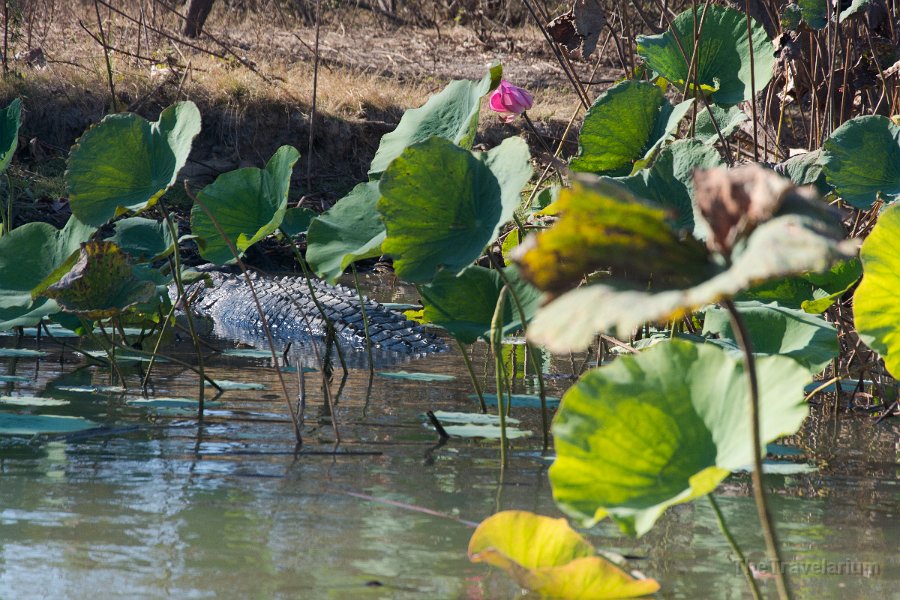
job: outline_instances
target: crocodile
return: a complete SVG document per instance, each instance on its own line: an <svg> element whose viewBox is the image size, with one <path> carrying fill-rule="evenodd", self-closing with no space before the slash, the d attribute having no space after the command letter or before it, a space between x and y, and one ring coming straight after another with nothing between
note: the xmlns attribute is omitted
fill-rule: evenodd
<svg viewBox="0 0 900 600"><path fill-rule="evenodd" d="M280 349L289 344L303 346L325 339L326 322L310 293L306 278L299 276L270 276L251 273L250 278L274 341ZM266 338L256 303L243 274L206 270L213 287L203 282L192 283L185 291L193 314L210 319L213 323L213 331L217 336L263 346ZM448 350L445 342L416 323L374 301L363 297L371 347L381 355L390 354L412 357ZM333 326L337 342L344 348L357 352L366 350L366 339L363 315L357 291L341 285L331 285L321 280L311 279L316 298ZM170 295L175 296L174 286L170 286Z"/></svg>

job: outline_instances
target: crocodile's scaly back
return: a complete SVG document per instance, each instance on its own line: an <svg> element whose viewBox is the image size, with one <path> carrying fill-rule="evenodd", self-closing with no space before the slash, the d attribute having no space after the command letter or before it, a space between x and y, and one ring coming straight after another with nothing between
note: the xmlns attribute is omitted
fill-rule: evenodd
<svg viewBox="0 0 900 600"><path fill-rule="evenodd" d="M325 320L310 293L306 279L298 276L271 277L251 274L254 289L273 337L280 342L304 342L323 337L326 330ZM262 337L263 330L258 310L249 286L242 275L210 271L213 288L197 282L185 290L191 301L192 312L211 319L224 332L241 331L258 338ZM382 351L412 355L443 351L447 348L442 340L427 332L418 324L372 300L365 299L365 310L372 347ZM333 324L339 344L362 351L366 346L363 316L357 292L341 285L334 286L318 280L312 280L315 295L326 316Z"/></svg>

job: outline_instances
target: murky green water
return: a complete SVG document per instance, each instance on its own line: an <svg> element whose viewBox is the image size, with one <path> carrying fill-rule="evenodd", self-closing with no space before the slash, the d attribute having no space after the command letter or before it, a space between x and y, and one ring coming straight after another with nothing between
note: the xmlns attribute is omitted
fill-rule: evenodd
<svg viewBox="0 0 900 600"><path fill-rule="evenodd" d="M0 358L0 375L23 378L0 384L0 395L40 395L71 400L68 406L34 409L37 413L83 415L111 428L106 434L2 442L0 450L0 598L514 598L519 593L503 574L468 562L465 552L472 525L499 509L517 508L557 516L546 474L550 459L541 455L540 437L514 442L509 468L501 474L496 443L453 439L442 446L422 415L425 410L476 410L461 359L452 353L392 367L456 375L456 381L423 383L375 377L369 390L367 371L352 371L335 411L342 443L338 446L316 387L316 374L308 374L304 446L295 449L280 383L265 359L217 356L207 365L214 378L262 384L266 390L228 390L200 423L192 412L157 411L128 405L138 392L84 393L70 389L109 384L108 374L68 350L43 341L44 358ZM786 559L800 598L889 598L900 589L898 424L852 418L833 419L819 410L803 432L779 452L802 452L817 472L767 476ZM741 598L749 596L705 501L670 509L653 530L639 541L621 537L613 525L603 523L589 533L599 547L638 557L632 564L664 584L659 598ZM749 492L749 476L738 474L720 488L719 499L728 520L753 562L764 560L763 544ZM154 370L151 387L157 397L196 397L196 376L168 362ZM526 428L539 431L537 414L518 410ZM285 376L292 397L299 388L295 372ZM561 377L552 384L555 396L570 382ZM129 386L140 381L137 368L128 368ZM570 372L568 359L552 366L558 373ZM0 347L16 346L14 338L2 337ZM37 341L25 338L21 346L36 349Z"/></svg>

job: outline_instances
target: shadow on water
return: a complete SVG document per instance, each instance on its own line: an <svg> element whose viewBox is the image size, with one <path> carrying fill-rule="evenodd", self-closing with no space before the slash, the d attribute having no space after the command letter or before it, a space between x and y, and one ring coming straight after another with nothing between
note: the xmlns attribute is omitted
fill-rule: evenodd
<svg viewBox="0 0 900 600"><path fill-rule="evenodd" d="M461 356L450 352L394 366L390 369L453 375L456 379L426 382L375 376L370 390L368 370L352 369L334 412L344 442L335 449L331 418L317 390L317 373L307 373L304 446L296 453L281 388L268 359L244 353L211 357L207 369L213 379L244 383L209 404L204 420L198 422L191 400L197 396L197 376L170 363L156 365L149 399L115 386L104 369L87 365L82 357L42 341L45 356L0 358L0 396L35 396L69 401L57 406L5 407L1 410L88 417L106 429L64 436L1 439L0 446L0 598L115 598L210 597L233 598L515 598L519 592L504 574L468 562L464 552L474 524L499 509L521 509L558 516L547 478L550 457L540 455L539 411L521 408L513 414L537 435L511 442L510 466L500 478L497 443L453 438L442 444L424 415L427 410L477 411ZM773 450L789 459L816 465L814 472L767 476L788 566L801 598L887 598L900 587L897 555L898 455L896 424L851 418L834 419L820 410L800 434ZM639 540L622 537L612 524L602 523L588 533L599 547L638 557L637 568L664 583L659 598L744 598L746 587L706 503L699 502L670 509L651 532ZM749 474L730 477L718 492L720 506L751 561L764 561L763 543L749 492ZM569 382L570 362L550 364L551 395L559 396ZM490 380L484 348L477 349L475 369ZM136 387L142 373L140 364L128 367L129 386ZM16 346L15 337L0 337L0 347ZM25 337L20 346L37 350L38 341ZM189 360L190 350L178 347L177 355ZM517 392L534 392L520 379Z"/></svg>

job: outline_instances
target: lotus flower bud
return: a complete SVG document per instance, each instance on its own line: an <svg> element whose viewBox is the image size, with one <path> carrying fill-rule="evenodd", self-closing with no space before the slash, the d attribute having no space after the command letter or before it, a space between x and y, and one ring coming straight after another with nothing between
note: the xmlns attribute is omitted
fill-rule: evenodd
<svg viewBox="0 0 900 600"><path fill-rule="evenodd" d="M497 88L490 97L489 102L490 109L499 114L502 121L506 123L512 122L516 117L532 107L533 103L533 97L529 92L506 81L502 80Z"/></svg>

